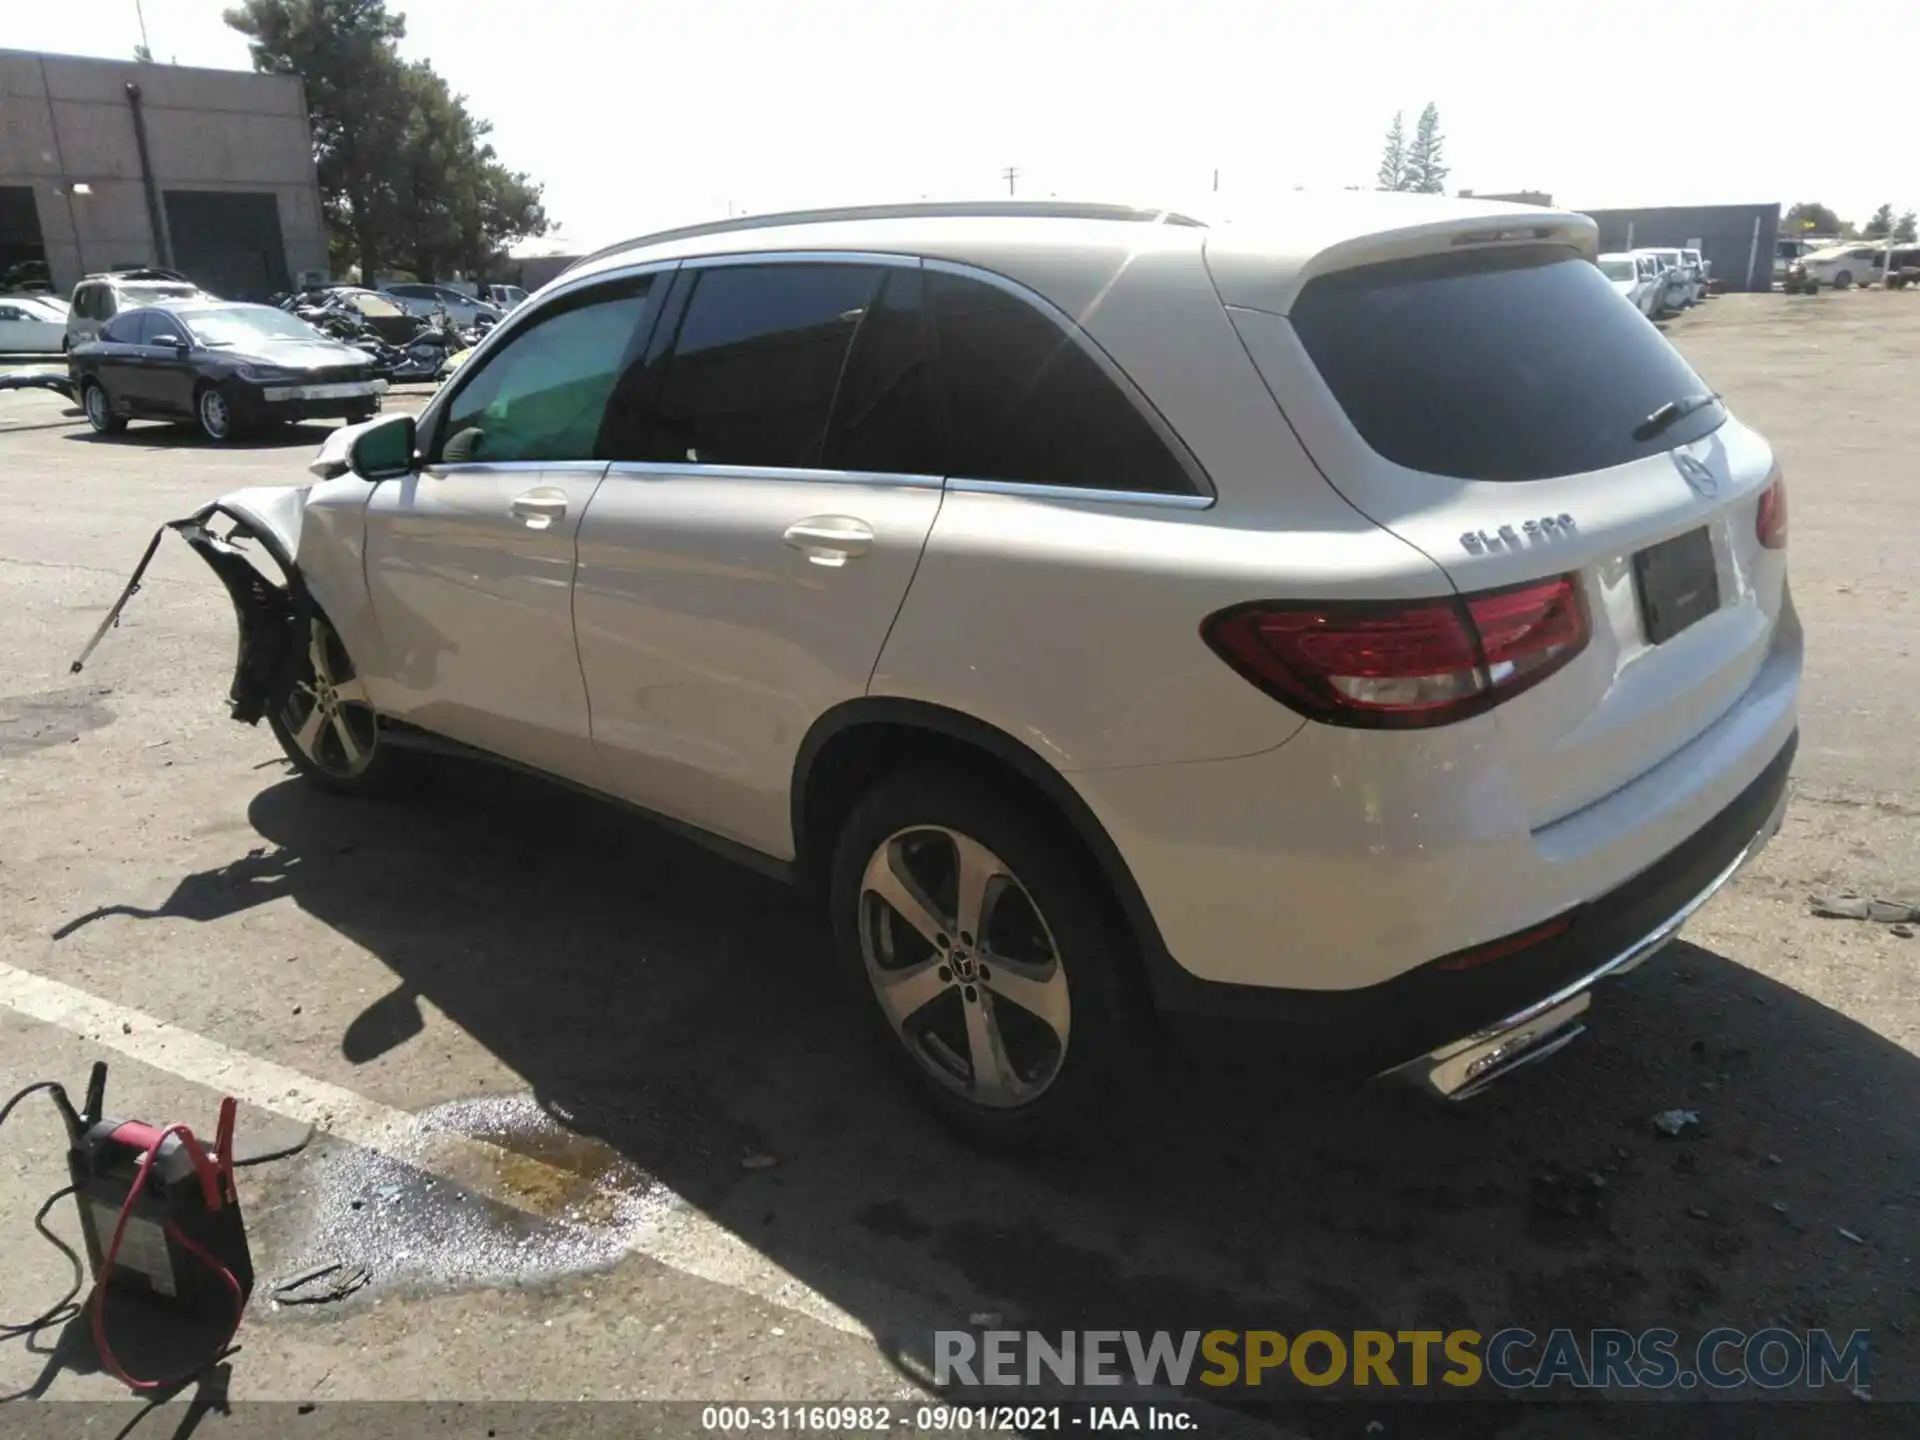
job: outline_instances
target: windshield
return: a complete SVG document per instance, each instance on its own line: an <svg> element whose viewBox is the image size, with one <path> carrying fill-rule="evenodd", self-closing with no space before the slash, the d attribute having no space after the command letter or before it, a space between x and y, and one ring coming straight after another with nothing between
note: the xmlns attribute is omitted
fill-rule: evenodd
<svg viewBox="0 0 1920 1440"><path fill-rule="evenodd" d="M1636 277L1636 269L1631 261L1620 261L1604 260L1600 262L1601 271L1609 280L1620 281L1633 281Z"/></svg>
<svg viewBox="0 0 1920 1440"><path fill-rule="evenodd" d="M201 345L214 348L248 344L268 340L313 341L320 338L313 328L293 315L266 306L247 306L218 309L180 311L178 315Z"/></svg>
<svg viewBox="0 0 1920 1440"><path fill-rule="evenodd" d="M362 315L378 318L387 318L404 315L405 311L384 296L371 292L359 292L350 296L350 302Z"/></svg>
<svg viewBox="0 0 1920 1440"><path fill-rule="evenodd" d="M1659 407L1710 391L1675 349L1612 289L1595 265L1557 246L1452 253L1362 267L1317 278L1302 289L1290 318L1305 348L1362 438L1386 460L1427 473L1489 481L1526 481L1605 469L1697 440L1725 422L1726 411L1710 403L1641 440L1634 434Z"/></svg>

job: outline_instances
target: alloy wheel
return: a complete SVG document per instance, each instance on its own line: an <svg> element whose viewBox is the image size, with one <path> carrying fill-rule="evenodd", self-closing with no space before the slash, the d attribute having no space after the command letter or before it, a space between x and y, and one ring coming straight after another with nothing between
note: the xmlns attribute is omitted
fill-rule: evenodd
<svg viewBox="0 0 1920 1440"><path fill-rule="evenodd" d="M291 742L311 764L326 775L343 780L358 777L372 764L378 744L378 723L362 682L355 676L338 638L325 621L312 620L307 659L301 675L295 682L282 713L282 722Z"/></svg>
<svg viewBox="0 0 1920 1440"><path fill-rule="evenodd" d="M947 1088L983 1107L1008 1110L1030 1103L1045 1092L1062 1070L1070 1034L1071 1008L1066 974L1053 934L1029 892L1001 859L979 841L945 826L919 826L897 831L876 848L864 871L859 899L859 940L869 980L892 1030L923 1069Z"/></svg>
<svg viewBox="0 0 1920 1440"><path fill-rule="evenodd" d="M227 438L231 429L231 407L226 397L218 389L208 388L201 393L198 408L199 416L203 429L209 437L218 440Z"/></svg>

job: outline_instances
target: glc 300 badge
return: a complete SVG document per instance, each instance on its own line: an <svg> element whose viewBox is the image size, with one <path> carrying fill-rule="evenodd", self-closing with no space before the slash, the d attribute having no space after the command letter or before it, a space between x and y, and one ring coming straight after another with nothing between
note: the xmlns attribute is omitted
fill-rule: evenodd
<svg viewBox="0 0 1920 1440"><path fill-rule="evenodd" d="M1524 536L1528 543L1548 540L1572 534L1575 528L1574 518L1568 513L1523 521L1518 530L1512 525L1501 525L1493 534L1483 530L1462 533L1459 541L1467 551L1475 554L1521 548Z"/></svg>

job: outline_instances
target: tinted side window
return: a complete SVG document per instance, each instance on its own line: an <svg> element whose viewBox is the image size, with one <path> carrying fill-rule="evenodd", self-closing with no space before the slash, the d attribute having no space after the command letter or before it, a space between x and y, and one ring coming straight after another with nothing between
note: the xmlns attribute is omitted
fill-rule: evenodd
<svg viewBox="0 0 1920 1440"><path fill-rule="evenodd" d="M430 458L440 463L599 459L598 439L617 381L646 338L651 276L558 304L496 351L451 400Z"/></svg>
<svg viewBox="0 0 1920 1440"><path fill-rule="evenodd" d="M662 461L791 468L818 466L823 435L850 343L885 273L880 267L821 264L716 267L698 273L657 389L645 458Z"/></svg>
<svg viewBox="0 0 1920 1440"><path fill-rule="evenodd" d="M1492 481L1527 481L1608 468L1695 441L1722 425L1726 411L1708 404L1657 434L1635 435L1649 416L1666 403L1710 391L1675 349L1629 307L1618 305L1596 267L1567 250L1545 246L1499 251L1468 251L1361 267L1313 279L1300 291L1290 321L1333 395L1369 447L1392 462L1433 474Z"/></svg>
<svg viewBox="0 0 1920 1440"><path fill-rule="evenodd" d="M146 317L142 312L134 311L121 316L103 326L97 338L110 343L134 345L144 343L144 332Z"/></svg>
<svg viewBox="0 0 1920 1440"><path fill-rule="evenodd" d="M944 448L936 432L922 272L917 266L887 269L880 293L858 326L840 382L820 462L828 469L903 474L942 474Z"/></svg>
<svg viewBox="0 0 1920 1440"><path fill-rule="evenodd" d="M947 475L1108 490L1194 494L1194 483L1146 418L1086 350L1053 319L1023 299L981 281L939 272L928 272L927 289L936 324L940 370L952 440Z"/></svg>

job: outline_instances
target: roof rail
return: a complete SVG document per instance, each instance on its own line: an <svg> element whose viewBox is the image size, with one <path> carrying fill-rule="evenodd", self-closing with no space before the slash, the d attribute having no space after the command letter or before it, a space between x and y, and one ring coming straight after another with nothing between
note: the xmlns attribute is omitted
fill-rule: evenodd
<svg viewBox="0 0 1920 1440"><path fill-rule="evenodd" d="M1205 228L1206 222L1175 212L1134 206L1094 202L1028 201L1013 199L1004 201L922 202L803 210L743 216L648 233L606 246L571 263L567 272L589 262L643 246L706 235L772 227L857 220L933 217L1006 217L1074 219L1166 224Z"/></svg>

